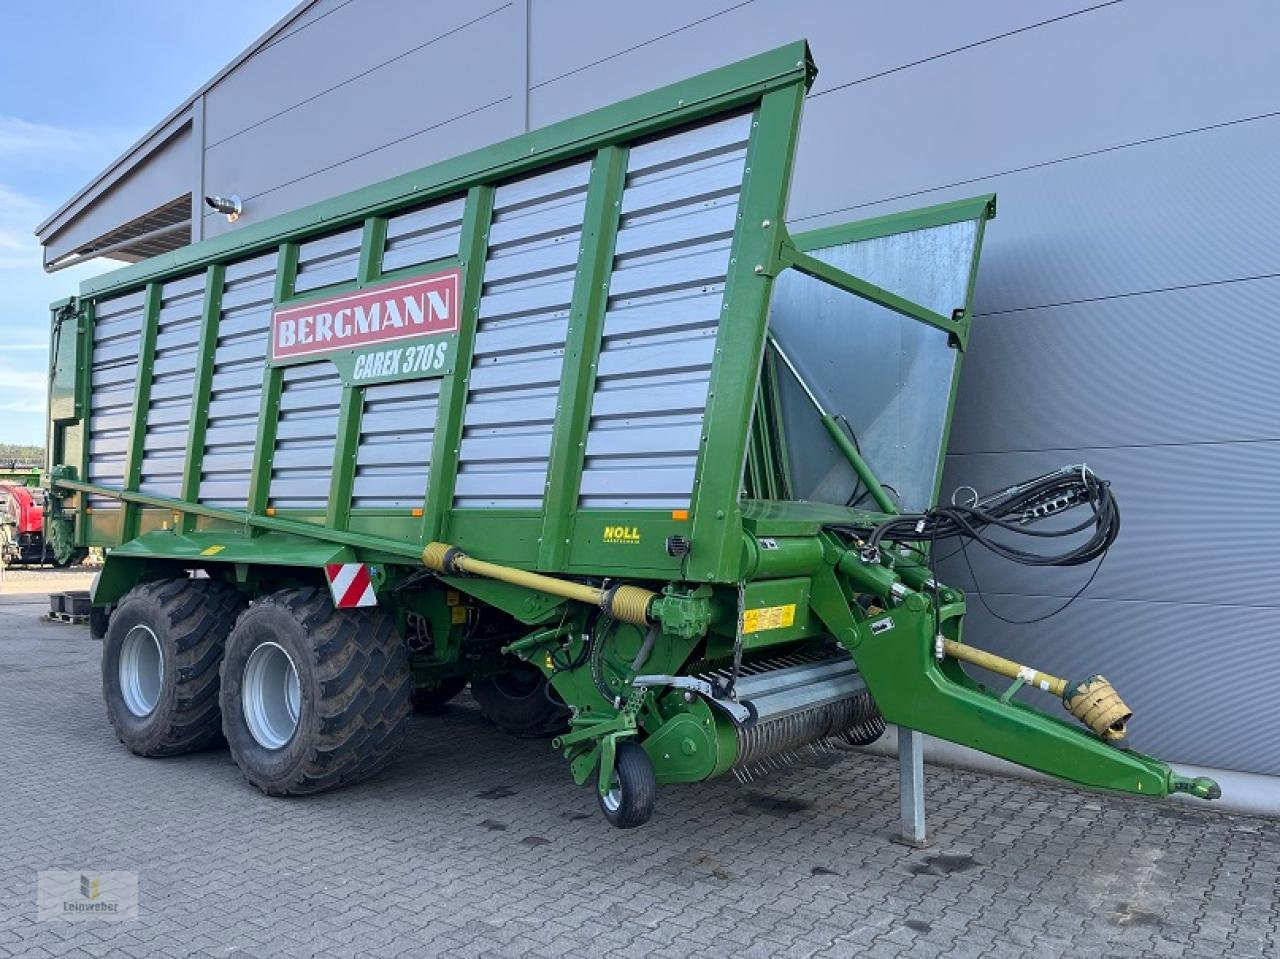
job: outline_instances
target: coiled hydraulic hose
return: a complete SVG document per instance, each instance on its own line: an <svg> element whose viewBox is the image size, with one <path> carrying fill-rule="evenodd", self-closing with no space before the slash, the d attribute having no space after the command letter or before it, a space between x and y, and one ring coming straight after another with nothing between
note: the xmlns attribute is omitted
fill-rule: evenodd
<svg viewBox="0 0 1280 959"><path fill-rule="evenodd" d="M923 513L896 516L873 527L864 548L874 555L882 542L932 543L957 537L972 541L1013 562L1033 566L1076 566L1100 558L1116 540L1120 525L1120 511L1108 483L1099 479L1087 466L1077 465L1041 476L969 504L941 506ZM1071 537L1092 527L1093 533L1086 541L1059 553L1046 553L1014 546L992 538L987 531L993 528L1041 540ZM1060 529L1036 529L1031 526L1044 517L1087 505L1090 514L1078 524Z"/></svg>

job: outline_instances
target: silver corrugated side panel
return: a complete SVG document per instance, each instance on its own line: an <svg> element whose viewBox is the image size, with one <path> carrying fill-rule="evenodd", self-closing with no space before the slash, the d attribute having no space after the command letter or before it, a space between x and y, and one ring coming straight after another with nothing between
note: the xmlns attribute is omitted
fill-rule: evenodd
<svg viewBox="0 0 1280 959"><path fill-rule="evenodd" d="M107 487L122 488L133 409L144 310L145 292L137 292L96 302L94 315L90 410L88 482ZM97 510L119 509L120 500L91 496L87 504Z"/></svg>
<svg viewBox="0 0 1280 959"><path fill-rule="evenodd" d="M930 508L941 467L948 406L957 363L946 333L790 269L778 278L771 307L770 329L825 408L845 419L870 467L897 495L899 503L909 512ZM976 219L809 251L815 257L946 316L964 307L979 225ZM799 498L839 504L868 500L852 469L833 444L812 405L789 372L779 372L782 411L795 496Z"/></svg>
<svg viewBox="0 0 1280 959"><path fill-rule="evenodd" d="M749 113L642 142L630 150L588 437L579 503L583 507L686 508L690 503L703 418L751 124Z"/></svg>
<svg viewBox="0 0 1280 959"><path fill-rule="evenodd" d="M190 425L194 376L202 320L206 274L202 273L166 283L162 286L149 405L139 488L144 492L176 498L180 496Z"/></svg>
<svg viewBox="0 0 1280 959"><path fill-rule="evenodd" d="M454 500L456 507L542 507L583 220L590 163L583 161L503 184L496 191Z"/></svg>
<svg viewBox="0 0 1280 959"><path fill-rule="evenodd" d="M259 418L268 329L273 306L277 253L271 253L227 266L218 324L199 495L199 501L209 505L242 509L246 507Z"/></svg>
<svg viewBox="0 0 1280 959"><path fill-rule="evenodd" d="M384 273L458 255L465 201L463 197L452 199L390 217L387 222L386 238L381 267Z"/></svg>
<svg viewBox="0 0 1280 959"><path fill-rule="evenodd" d="M301 293L338 283L353 281L357 276L363 229L362 224L338 233L300 244L298 251L298 267L294 287L295 293Z"/></svg>
<svg viewBox="0 0 1280 959"><path fill-rule="evenodd" d="M281 508L323 509L328 505L342 388L340 377L333 364L325 362L286 367L282 374L282 386L269 492L269 506Z"/></svg>
<svg viewBox="0 0 1280 959"><path fill-rule="evenodd" d="M428 379L368 386L365 391L351 507L412 508L424 506L439 397L440 379Z"/></svg>

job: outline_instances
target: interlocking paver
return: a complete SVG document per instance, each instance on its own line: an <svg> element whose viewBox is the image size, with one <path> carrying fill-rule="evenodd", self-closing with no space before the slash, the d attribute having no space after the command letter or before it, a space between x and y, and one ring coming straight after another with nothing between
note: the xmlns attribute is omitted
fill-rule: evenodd
<svg viewBox="0 0 1280 959"><path fill-rule="evenodd" d="M82 629L38 622L39 603L9 606L0 599L0 730L6 778L0 797L0 957L70 955L274 957L351 956L793 956L802 959L844 956L1274 956L1280 939L1280 839L1272 823L938 768L927 772L933 847L916 851L889 841L897 820L894 764L850 748L741 787L730 781L662 789L655 820L637 832L610 831L546 743L511 740L487 725L465 697L441 717L415 719L402 755L377 781L299 802L267 799L246 785L225 750L155 762L131 757L114 739L101 705L96 645ZM135 870L140 876L140 919L129 923L35 923L35 873L40 869Z"/></svg>

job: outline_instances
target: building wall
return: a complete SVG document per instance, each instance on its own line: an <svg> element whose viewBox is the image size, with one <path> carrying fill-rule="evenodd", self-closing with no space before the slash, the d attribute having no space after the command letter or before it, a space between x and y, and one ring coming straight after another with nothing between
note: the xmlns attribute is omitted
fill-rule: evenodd
<svg viewBox="0 0 1280 959"><path fill-rule="evenodd" d="M1273 490L1280 467L1280 337L1270 335L1280 302L1280 199L1274 158L1280 154L1280 64L1273 52L1280 11L1267 0L1206 4L1197 0L910 2L667 0L602 5L598 0L522 0L465 4L403 0L324 0L204 95L202 193L239 193L247 202L246 224L539 126L807 35L821 71L807 104L790 213L796 230L994 191L1000 193L1000 217L990 226L945 483L991 489L1081 459L1113 482L1125 517L1121 538L1087 593L1065 612L1037 626L1008 626L973 600L971 639L1073 677L1103 668L1135 708L1134 745L1185 762L1280 775L1280 699L1270 688L1280 669L1280 597L1272 583L1280 564L1280 508ZM1013 569L974 554L987 603L1006 618L1027 618L1056 607L1075 591L1088 571ZM220 216L206 215L205 237L230 228ZM949 577L972 586L967 568L951 564Z"/></svg>

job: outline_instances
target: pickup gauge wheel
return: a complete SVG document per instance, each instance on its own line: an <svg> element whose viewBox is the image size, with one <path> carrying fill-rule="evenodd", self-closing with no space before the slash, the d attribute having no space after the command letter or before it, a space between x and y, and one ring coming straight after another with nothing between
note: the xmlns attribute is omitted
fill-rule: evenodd
<svg viewBox="0 0 1280 959"><path fill-rule="evenodd" d="M601 810L610 824L617 828L626 829L641 826L651 818L656 802L656 777L652 763L642 746L633 742L618 743L610 789L605 794L597 793Z"/></svg>

